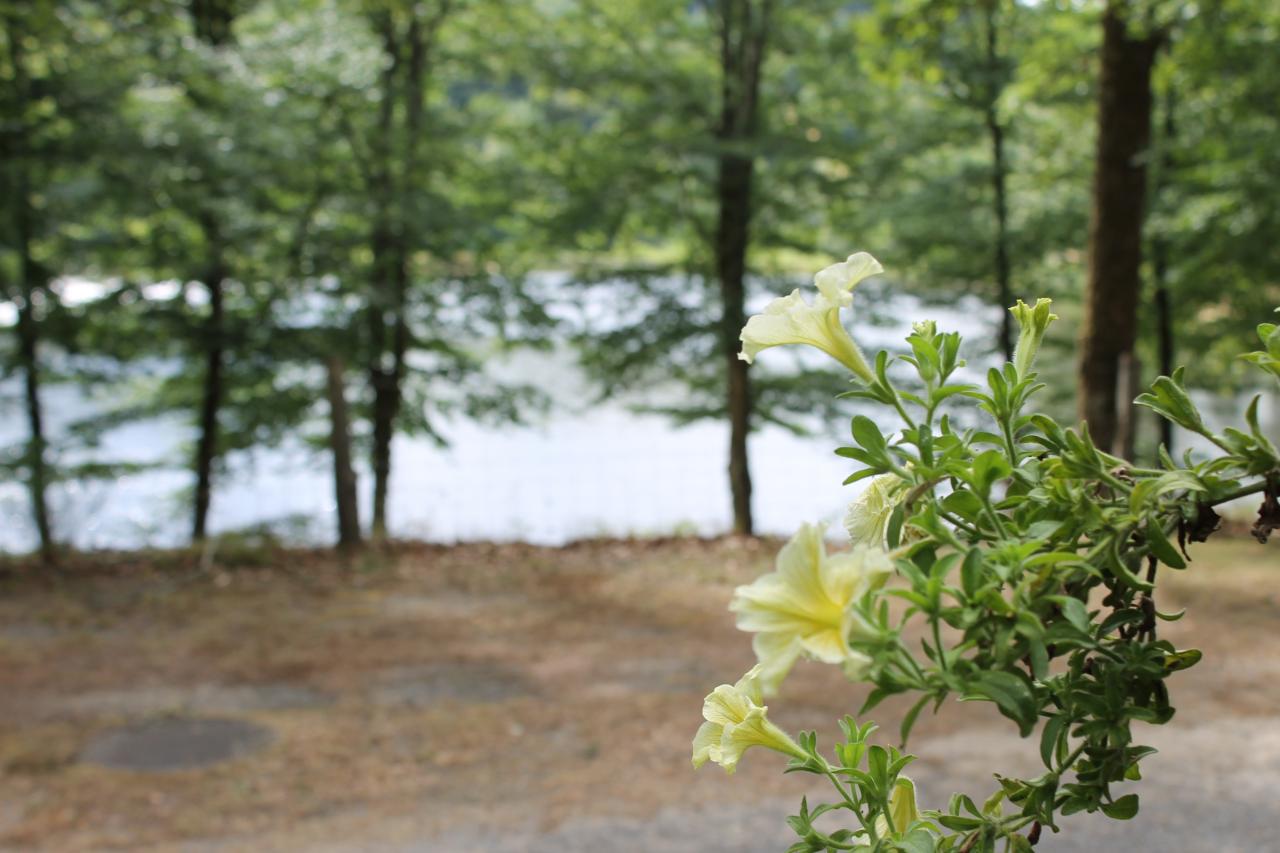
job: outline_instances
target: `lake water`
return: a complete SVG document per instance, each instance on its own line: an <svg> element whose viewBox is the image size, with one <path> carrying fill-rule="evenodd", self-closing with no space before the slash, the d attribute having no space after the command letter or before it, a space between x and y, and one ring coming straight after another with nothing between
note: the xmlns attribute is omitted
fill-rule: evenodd
<svg viewBox="0 0 1280 853"><path fill-rule="evenodd" d="M678 428L661 416L633 413L627 400L587 407L590 395L569 354L530 353L510 358L499 371L543 386L557 403L543 421L522 427L490 428L459 420L442 425L450 445L443 448L426 439L400 437L394 443L389 522L393 536L443 542L470 540L523 540L550 545L600 535L716 534L727 530L732 522L726 475L727 425L709 422ZM215 533L271 523L288 532L287 540L323 543L332 540L335 513L328 456L289 446L233 456L228 474L216 483L209 524ZM160 469L108 481L61 484L51 490L57 536L79 548L123 548L185 543L190 524L187 496L192 476L184 470ZM829 520L836 525L858 487L840 485L852 466L832 453L845 434L847 419L822 434L802 438L770 425L756 432L749 443L758 531L787 535L804 521ZM903 340L911 319L929 316L965 334L971 364L990 346L994 310L973 299L947 309L924 308L912 297L899 295L879 306L878 315L897 318L882 326L857 328L855 334L868 350ZM101 459L167 462L185 459L192 431L179 417L130 424L108 434L98 454ZM25 491L19 482L0 483L0 550L24 552L35 545ZM53 387L44 394L54 434L95 406L73 387ZM0 426L0 443L8 444L26 435L19 409L11 408ZM364 518L367 524L370 477L360 470ZM772 350L763 358L787 356Z"/></svg>

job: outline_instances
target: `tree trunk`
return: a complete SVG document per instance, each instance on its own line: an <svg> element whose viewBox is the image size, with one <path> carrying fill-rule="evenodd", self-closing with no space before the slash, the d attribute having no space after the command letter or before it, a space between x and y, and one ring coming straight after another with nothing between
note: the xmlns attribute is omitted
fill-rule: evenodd
<svg viewBox="0 0 1280 853"><path fill-rule="evenodd" d="M30 253L29 234L19 228L19 246L21 257L21 296L18 307L19 358L24 378L24 390L29 434L26 452L27 482L33 519L36 526L42 562L51 563L55 560L55 548L47 499L48 472L46 454L47 441L44 429L42 404L40 399L39 328L34 305L38 272ZM26 206L26 194L18 193L17 204L20 209ZM27 219L25 215L20 213L19 219Z"/></svg>
<svg viewBox="0 0 1280 853"><path fill-rule="evenodd" d="M1159 369L1161 375L1170 376L1174 370L1175 354L1172 305L1168 281L1169 253L1168 239L1159 234L1152 238L1152 271L1157 330ZM1157 179L1153 182L1156 193L1165 192L1170 184L1173 167L1172 144L1176 129L1174 114L1175 97L1171 83L1165 92L1163 107L1163 130L1160 156L1157 161ZM1171 455L1174 449L1174 434L1173 423L1165 418L1157 416L1161 443Z"/></svg>
<svg viewBox="0 0 1280 853"><path fill-rule="evenodd" d="M1153 275L1155 282L1155 301L1158 344L1159 374L1166 376L1171 375L1174 369L1174 361L1175 357L1171 300L1167 283L1167 245L1162 241L1158 241L1153 244ZM1171 455L1174 449L1174 432L1172 420L1158 416L1160 442Z"/></svg>
<svg viewBox="0 0 1280 853"><path fill-rule="evenodd" d="M221 46L232 41L232 25L235 15L235 0L190 0L188 11L192 20L193 28L198 39L212 46Z"/></svg>
<svg viewBox="0 0 1280 853"><path fill-rule="evenodd" d="M733 513L733 531L741 536L754 534L748 449L752 403L748 365L738 358L741 331L745 323L746 261L749 246L754 156L741 149L752 141L757 131L760 74L763 62L771 0L719 0L719 12L722 91L717 137L721 147L717 163L717 187L718 216L715 238L715 261L721 299L721 345L727 368L726 406L730 424L729 473Z"/></svg>
<svg viewBox="0 0 1280 853"><path fill-rule="evenodd" d="M1012 306L1013 300L1008 242L1007 171L1004 136L1005 130L998 115L998 99L1003 86L996 82L1001 74L995 2L986 6L986 55L989 72L992 76L992 87L988 95L985 111L985 120L989 135L992 153L992 170L991 174L996 231L994 249L994 265L1000 310L1000 344L1006 361L1012 361L1016 337L1013 327L1013 314L1007 309Z"/></svg>
<svg viewBox="0 0 1280 853"><path fill-rule="evenodd" d="M751 535L753 531L750 472L748 462L748 440L752 402L747 363L738 358L740 347L739 335L745 323L745 264L748 241L750 192L753 163L748 159L721 156L718 176L719 224L716 237L716 259L722 305L722 338L728 373L727 388L727 407L730 424L729 471L733 513L733 529L736 534Z"/></svg>
<svg viewBox="0 0 1280 853"><path fill-rule="evenodd" d="M196 481L193 505L193 541L197 543L205 539L207 532L207 519L211 501L213 469L218 453L218 414L224 395L225 324L224 307L224 284L225 272L219 235L215 224L206 218L204 228L211 255L209 268L204 281L209 297L209 313L203 330L202 341L205 354L205 378L199 414L199 431L194 462Z"/></svg>
<svg viewBox="0 0 1280 853"><path fill-rule="evenodd" d="M391 446L402 401L410 337L407 313L412 259L420 244L413 233L409 211L419 191L417 180L424 127L428 58L437 33L453 7L451 0L436 0L428 16L425 4L413 4L407 9L408 19L401 33L393 10L384 10L373 17L381 37L387 62L382 75L383 98L371 189L379 208L371 235L374 275L370 309L371 353L369 375L374 397L371 459L374 478L371 536L376 542L387 537L386 511L392 467ZM403 106L403 132L397 133L395 103ZM398 154L393 143L397 138L402 141Z"/></svg>
<svg viewBox="0 0 1280 853"><path fill-rule="evenodd" d="M1156 32L1131 37L1125 18L1123 0L1110 0L1104 13L1099 90L1098 133L1089 242L1088 277L1080 345L1078 410L1098 447L1108 451L1123 449L1127 439L1119 434L1116 398L1122 357L1132 357L1136 333L1146 181L1145 156L1150 143L1152 102L1151 73L1161 36Z"/></svg>
<svg viewBox="0 0 1280 853"><path fill-rule="evenodd" d="M370 376L374 394L372 418L373 422L371 456L374 485L372 508L371 537L376 542L384 541L387 535L386 511L388 499L391 468L391 445L394 434L395 421L398 413L400 392L399 383L394 369L376 368Z"/></svg>
<svg viewBox="0 0 1280 853"><path fill-rule="evenodd" d="M357 548L361 543L361 534L359 522L357 480L352 464L352 459L348 410L345 391L344 366L340 358L332 357L326 361L327 381L327 395L331 419L330 441L334 470L334 481L338 528L338 546L344 549Z"/></svg>
<svg viewBox="0 0 1280 853"><path fill-rule="evenodd" d="M23 375L28 434L25 462L32 517L36 527L42 561L51 564L56 556L47 497L49 474L46 455L47 445L40 391L41 380L39 359L40 329L36 303L38 294L45 290L49 276L35 259L32 246L35 227L30 185L31 153L27 149L28 135L20 131L12 135L13 145L5 158L13 173L11 189L11 215L19 260L17 298L18 357ZM25 123L31 95L31 83L25 62L21 13L4 17L5 28L13 74L12 86L20 123Z"/></svg>

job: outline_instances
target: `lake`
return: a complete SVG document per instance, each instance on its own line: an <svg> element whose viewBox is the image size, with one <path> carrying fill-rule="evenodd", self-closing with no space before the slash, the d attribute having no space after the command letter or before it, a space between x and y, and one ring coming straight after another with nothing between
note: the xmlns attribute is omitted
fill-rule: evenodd
<svg viewBox="0 0 1280 853"><path fill-rule="evenodd" d="M555 545L586 537L693 533L709 535L727 531L732 521L726 476L728 426L710 421L676 429L665 417L631 411L636 398L589 406L591 395L569 352L515 354L497 366L499 373L544 387L555 403L548 416L527 426L492 428L458 419L441 424L450 446L442 448L426 438L400 437L394 443L389 522L393 536L447 543L470 540L520 540ZM295 446L233 455L226 475L216 483L209 528L216 533L267 524L277 528L287 542L332 542L335 511L328 456ZM192 478L187 471L167 467L113 480L58 484L50 492L57 537L83 549L179 545L186 541L190 526L187 498ZM806 438L769 425L757 431L749 443L758 531L786 535L806 520L838 522L859 486L841 486L852 464L832 454L848 427L845 420ZM963 331L973 376L991 345L996 311L973 298L946 308L924 307L912 296L897 294L876 304L876 315L891 318L886 325L857 327L854 334L868 350L898 342L908 333L910 319L933 316L943 328ZM172 464L185 459L192 429L180 418L167 418L130 424L106 434L98 458ZM13 481L0 484L0 550L30 551L35 543L24 487ZM50 387L44 397L55 437L71 421L103 405L72 386ZM19 410L11 407L0 428L0 442L10 444L26 436ZM371 477L359 471L366 524ZM784 363L784 354L772 350L761 359ZM814 364L824 364L824 357L813 351Z"/></svg>

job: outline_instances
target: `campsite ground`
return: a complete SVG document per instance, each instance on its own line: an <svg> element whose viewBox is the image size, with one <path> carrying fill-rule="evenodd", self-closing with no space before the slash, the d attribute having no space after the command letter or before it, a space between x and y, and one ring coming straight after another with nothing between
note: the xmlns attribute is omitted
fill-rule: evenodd
<svg viewBox="0 0 1280 853"><path fill-rule="evenodd" d="M733 778L711 765L694 773L687 757L703 694L751 665L750 644L724 608L732 588L768 569L777 542L663 540L585 543L558 549L517 545L407 546L345 565L322 552L245 553L208 561L186 553L87 559L55 576L12 565L0 572L0 849L369 850L776 851L791 843L784 819L803 794L824 796L823 788L805 777L783 775L780 756L752 752ZM1188 608L1187 617L1162 629L1176 644L1204 649L1204 662L1173 680L1176 719L1141 736L1162 750L1145 764L1142 813L1127 825L1094 816L1074 819L1037 849L1056 851L1103 849L1213 851L1270 849L1280 764L1280 553L1247 540L1223 538L1200 548L1190 571L1170 574L1161 592L1161 609ZM983 703L947 703L938 716L922 718L910 747L923 757L913 768L925 806L953 790L989 791L991 769L1034 770L1037 750ZM121 770L110 733L163 719L233 719L255 724L263 736L233 760L176 770ZM771 705L771 716L788 729L815 729L829 742L837 717L856 709L865 693L829 668L802 663ZM893 732L902 705L888 702L874 716Z"/></svg>

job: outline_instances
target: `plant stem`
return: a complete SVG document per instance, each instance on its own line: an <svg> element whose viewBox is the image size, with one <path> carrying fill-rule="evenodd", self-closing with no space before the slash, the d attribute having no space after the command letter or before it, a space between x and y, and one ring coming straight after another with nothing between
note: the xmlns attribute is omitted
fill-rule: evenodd
<svg viewBox="0 0 1280 853"><path fill-rule="evenodd" d="M1206 503L1210 506L1215 506L1243 497L1261 492L1267 487L1267 479L1264 479L1257 482L1240 488L1221 496L1216 497Z"/></svg>

